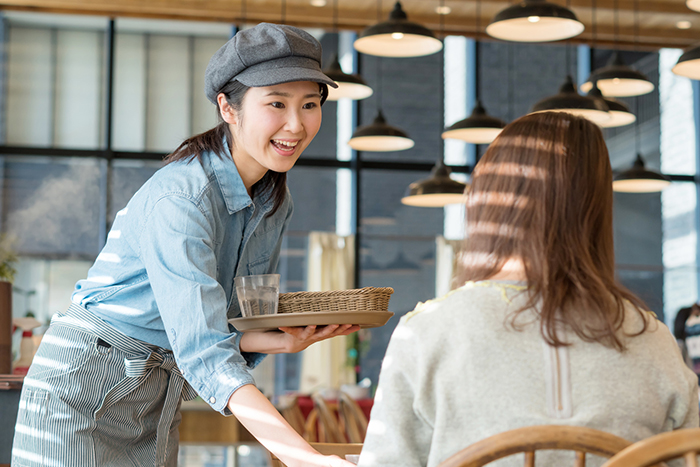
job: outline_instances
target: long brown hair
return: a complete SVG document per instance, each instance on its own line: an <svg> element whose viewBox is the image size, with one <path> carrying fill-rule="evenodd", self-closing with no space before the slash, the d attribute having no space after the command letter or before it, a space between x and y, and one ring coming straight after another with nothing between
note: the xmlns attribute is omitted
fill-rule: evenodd
<svg viewBox="0 0 700 467"><path fill-rule="evenodd" d="M617 332L624 323L626 302L631 303L642 317L643 327L638 333L644 332L647 326L642 301L619 284L615 277L612 208L612 173L607 149L600 129L586 119L565 113L547 112L523 116L509 124L490 146L474 170L466 208L466 236L458 278L459 282L488 279L498 273L510 258L521 259L528 284L529 301L520 311L540 305L541 331L544 339L553 346L569 345L556 333L561 323L585 341L594 341L622 351L625 347Z"/></svg>

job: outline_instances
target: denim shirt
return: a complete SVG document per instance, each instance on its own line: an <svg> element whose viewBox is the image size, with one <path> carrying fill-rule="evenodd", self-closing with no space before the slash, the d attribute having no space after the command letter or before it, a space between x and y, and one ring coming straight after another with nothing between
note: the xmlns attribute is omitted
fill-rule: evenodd
<svg viewBox="0 0 700 467"><path fill-rule="evenodd" d="M84 280L78 281L71 301L84 307L126 335L173 351L178 365L190 385L218 412L229 414L226 404L235 390L254 381L248 370L255 367L265 355L241 352L239 345L242 334L229 325L227 319L241 316L233 282L235 276L274 273L278 264L282 236L291 218L293 207L289 191L277 213L268 217L274 202L264 193L250 198L229 152L221 158L211 152L203 154L200 164L197 160L173 162L158 170L117 214L106 243Z"/></svg>

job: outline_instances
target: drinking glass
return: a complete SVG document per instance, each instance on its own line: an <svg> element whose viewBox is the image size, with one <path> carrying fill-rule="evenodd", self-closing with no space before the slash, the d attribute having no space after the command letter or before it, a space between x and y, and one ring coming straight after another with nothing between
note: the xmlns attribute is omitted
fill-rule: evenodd
<svg viewBox="0 0 700 467"><path fill-rule="evenodd" d="M249 317L276 314L278 307L280 274L265 274L263 275L241 276L234 279L236 291L241 311L243 317Z"/></svg>

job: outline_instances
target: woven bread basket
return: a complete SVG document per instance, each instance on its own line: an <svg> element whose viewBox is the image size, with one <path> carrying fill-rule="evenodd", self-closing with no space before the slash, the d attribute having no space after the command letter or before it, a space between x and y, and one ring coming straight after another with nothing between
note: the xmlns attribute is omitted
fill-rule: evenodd
<svg viewBox="0 0 700 467"><path fill-rule="evenodd" d="M283 293L279 295L278 313L336 312L371 311L388 311L388 305L390 297L394 290L389 287L376 288L371 286L366 288L318 292L303 292Z"/></svg>

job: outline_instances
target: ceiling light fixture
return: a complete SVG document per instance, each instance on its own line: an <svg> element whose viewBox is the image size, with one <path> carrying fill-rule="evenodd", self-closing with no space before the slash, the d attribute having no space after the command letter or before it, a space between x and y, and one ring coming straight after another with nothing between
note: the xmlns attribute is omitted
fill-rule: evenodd
<svg viewBox="0 0 700 467"><path fill-rule="evenodd" d="M503 10L496 15L493 20L486 28L487 34L498 39L517 42L545 42L561 40L577 36L584 30L584 26L570 9L544 0L524 0Z"/></svg>
<svg viewBox="0 0 700 467"><path fill-rule="evenodd" d="M451 13L451 8L447 6L439 6L436 8L436 12L437 14L446 15Z"/></svg>
<svg viewBox="0 0 700 467"><path fill-rule="evenodd" d="M444 164L444 144L440 138L438 162L433 168L429 177L412 183L407 187L405 195L401 200L402 204L418 207L443 207L449 204L457 204L462 203L466 185L450 177L451 170ZM440 109L440 127L444 126L444 51L440 58L440 79L439 83ZM440 36L444 38L444 21L440 16ZM440 0L440 5L444 6L444 0ZM477 12L479 3L477 0Z"/></svg>
<svg viewBox="0 0 700 467"><path fill-rule="evenodd" d="M336 82L337 88L328 87L328 100L335 101L344 98L356 100L364 99L374 94L372 89L359 74L347 74L343 71L338 58L338 54L334 54L328 67L323 70L326 75ZM337 33L338 17L338 9L337 4L338 0L333 0L333 31Z"/></svg>
<svg viewBox="0 0 700 467"><path fill-rule="evenodd" d="M677 22L676 25L677 28L682 30L689 29L691 28L692 24L691 22L686 20L682 20Z"/></svg>
<svg viewBox="0 0 700 467"><path fill-rule="evenodd" d="M330 66L323 70L326 75L338 84L338 88L333 88L329 87L328 100L335 101L343 98L347 98L355 100L360 100L369 97L373 94L373 90L359 74L348 74L344 73L340 65L337 54L334 54Z"/></svg>
<svg viewBox="0 0 700 467"><path fill-rule="evenodd" d="M449 127L445 129L441 135L443 139L456 139L475 144L490 144L502 130L506 126L505 122L488 114L482 105L479 98L480 94L480 82L479 78L480 58L480 49L481 45L479 41L480 25L480 2L477 0L476 19L476 26L475 55L475 75L476 103L470 116L453 124Z"/></svg>
<svg viewBox="0 0 700 467"><path fill-rule="evenodd" d="M419 24L408 21L407 16L400 3L397 1L387 21L376 24L365 29L354 43L355 49L360 52L371 55L386 57L414 57L428 55L438 52L442 49L442 44L429 29ZM381 16L381 0L378 0L378 16Z"/></svg>
<svg viewBox="0 0 700 467"><path fill-rule="evenodd" d="M354 149L360 151L384 152L406 150L412 148L415 143L404 131L388 124L381 110L379 110L372 124L360 127L356 129L348 143Z"/></svg>
<svg viewBox="0 0 700 467"><path fill-rule="evenodd" d="M326 0L310 0L310 2L311 6L318 7L322 7L326 6L327 3Z"/></svg>
<svg viewBox="0 0 700 467"><path fill-rule="evenodd" d="M618 51L614 51L606 66L594 71L589 78L587 82L581 85L581 91L588 92L592 87L592 82L595 81L600 89L604 96L621 97L628 97L642 95L646 94L654 90L654 84L643 74L626 65ZM617 43L619 30L618 17L619 10L617 0L614 0L614 31L615 43ZM637 29L639 24L637 2L635 0L634 5L634 17L635 43L637 43Z"/></svg>
<svg viewBox="0 0 700 467"><path fill-rule="evenodd" d="M430 177L418 181L410 184L405 195L401 200L402 204L418 207L443 207L449 204L459 204L464 202L464 192L467 185L458 181L454 180L450 177L451 170L445 165L442 156L432 170Z"/></svg>
<svg viewBox="0 0 700 467"><path fill-rule="evenodd" d="M672 72L677 75L696 80L700 80L700 46L696 46L685 51L680 57L676 65L672 68Z"/></svg>
<svg viewBox="0 0 700 467"><path fill-rule="evenodd" d="M581 90L585 92L590 91L594 80L597 84L604 96L621 97L628 97L646 94L654 90L654 85L646 76L626 65L622 59L618 51L614 51L606 66L594 71L589 78L587 82L581 85Z"/></svg>
<svg viewBox="0 0 700 467"><path fill-rule="evenodd" d="M687 7L692 10L700 12L700 0L687 0L686 3Z"/></svg>
<svg viewBox="0 0 700 467"><path fill-rule="evenodd" d="M658 172L646 169L644 161L639 152L636 159L631 168L614 176L613 181L613 190L617 192L634 193L642 193L657 192L661 191L671 183L671 178Z"/></svg>
<svg viewBox="0 0 700 467"><path fill-rule="evenodd" d="M543 99L537 102L532 108L531 113L550 111L566 112L586 118L596 124L600 125L608 121L611 117L608 110L607 104L601 99L588 96L582 96L577 92L571 76L569 75L559 90L558 94Z"/></svg>

